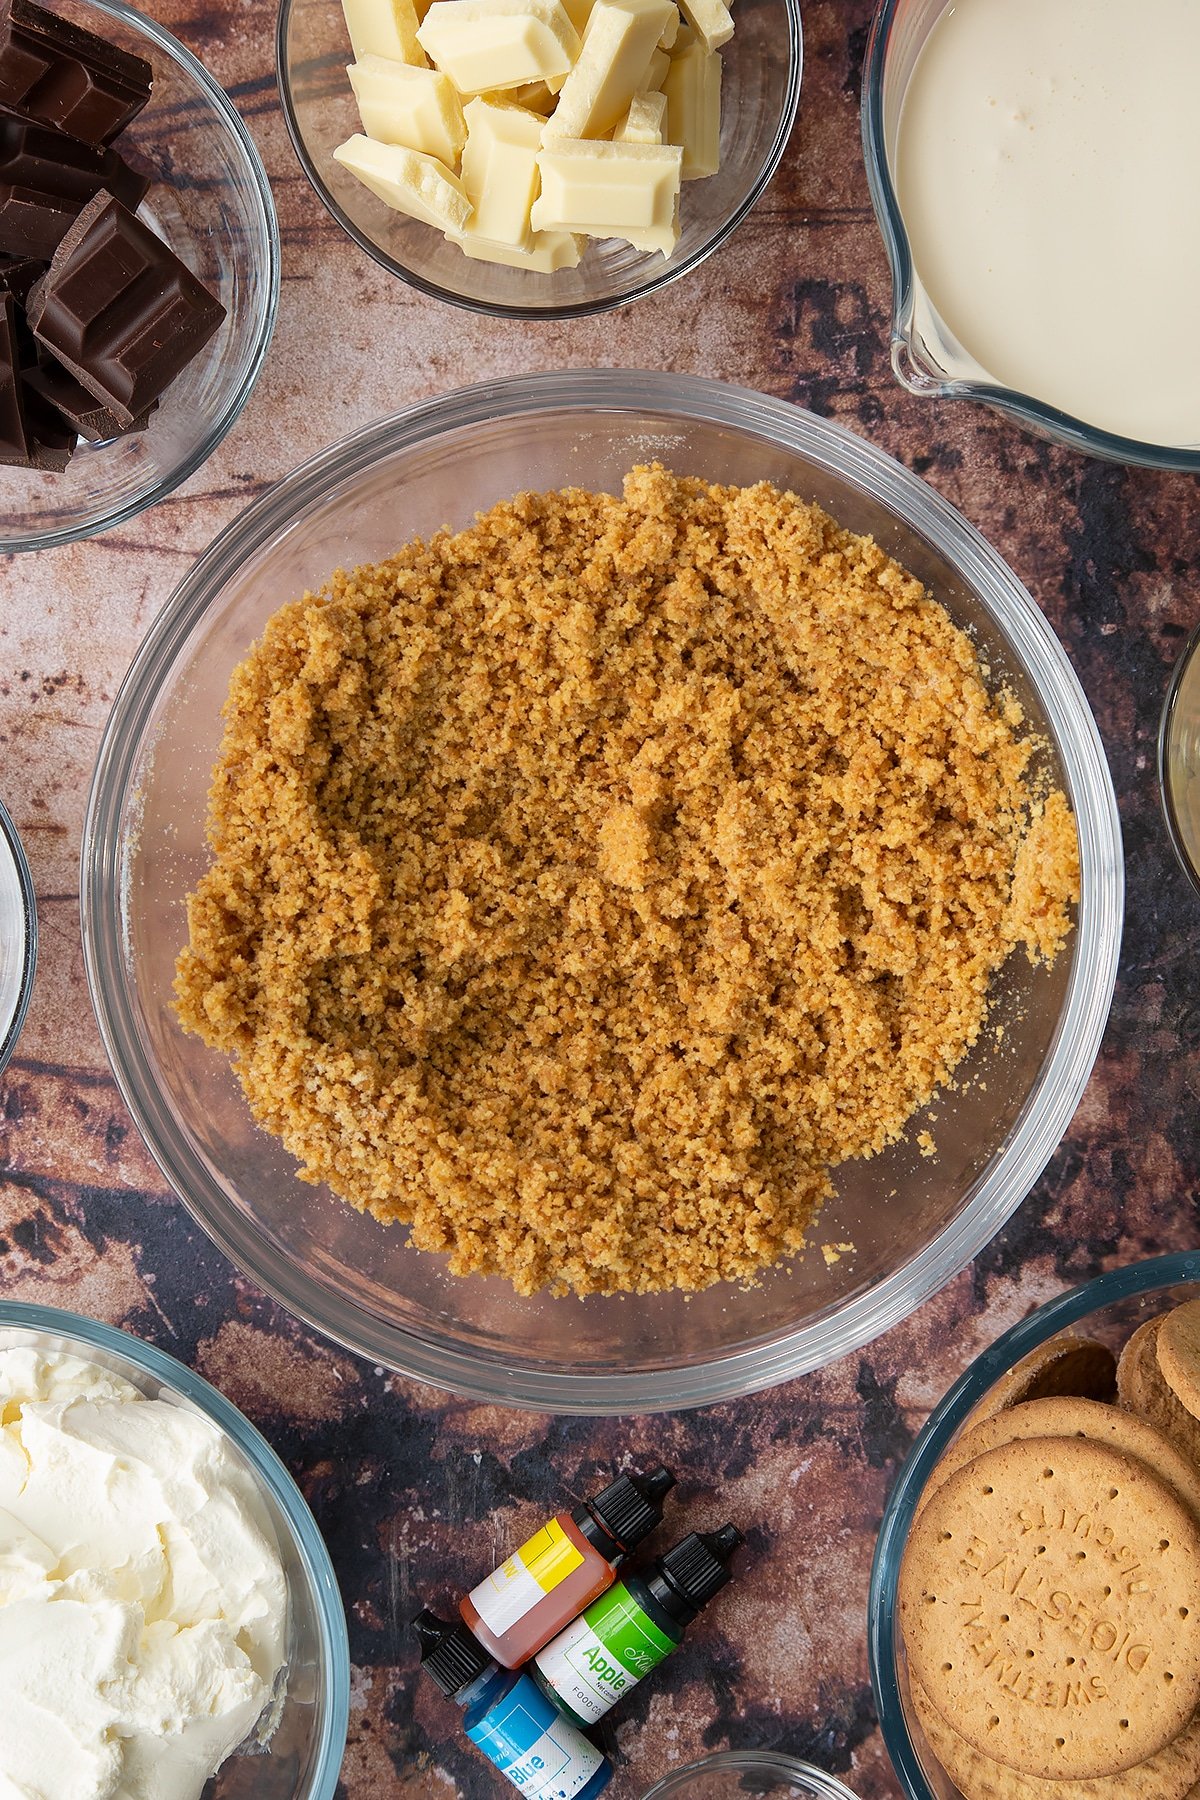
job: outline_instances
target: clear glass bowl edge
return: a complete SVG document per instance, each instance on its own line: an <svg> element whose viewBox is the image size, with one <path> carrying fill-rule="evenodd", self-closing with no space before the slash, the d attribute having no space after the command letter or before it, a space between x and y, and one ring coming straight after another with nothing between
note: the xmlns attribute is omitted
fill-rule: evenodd
<svg viewBox="0 0 1200 1800"><path fill-rule="evenodd" d="M321 1632L321 1665L329 1690L312 1780L304 1800L335 1800L348 1728L350 1692L350 1650L344 1607L329 1553L315 1520L296 1483L265 1437L221 1392L179 1360L146 1341L120 1329L67 1310L0 1298L0 1330L11 1328L57 1336L125 1360L195 1405L229 1436L267 1488L286 1519L317 1601L316 1612Z"/></svg>
<svg viewBox="0 0 1200 1800"><path fill-rule="evenodd" d="M872 1564L868 1604L868 1656L874 1701L887 1750L908 1800L938 1800L925 1778L907 1726L895 1665L896 1589L904 1546L925 1481L970 1410L1008 1369L1048 1339L1069 1330L1088 1314L1144 1293L1200 1282L1199 1250L1171 1253L1115 1268L1080 1284L1039 1307L1000 1336L971 1363L936 1406L911 1447L885 1507Z"/></svg>
<svg viewBox="0 0 1200 1800"><path fill-rule="evenodd" d="M241 386L202 443L146 496L132 499L110 515L22 539L6 540L0 534L0 555L45 550L85 540L123 525L169 496L209 459L236 423L255 388L269 349L277 318L281 286L281 240L274 199L260 153L232 100L195 54L158 21L122 0L91 0L96 7L148 37L190 73L240 145L261 206L267 264L265 274L268 291L255 346Z"/></svg>
<svg viewBox="0 0 1200 1800"><path fill-rule="evenodd" d="M945 1234L835 1319L699 1367L588 1376L531 1366L481 1374L477 1360L449 1342L408 1336L404 1373L456 1394L522 1407L576 1414L651 1412L711 1404L777 1385L852 1352L905 1318L972 1260L1025 1199L1066 1131L1096 1058L1116 983L1125 879L1116 802L1099 733L1066 653L1031 597L973 526L922 481L857 435L776 399L719 382L658 372L608 371L559 372L481 383L367 426L307 462L225 528L163 608L130 667L111 713L92 780L82 845L82 920L87 977L105 1048L123 1095L170 1187L186 1201L188 1151L160 1100L125 1001L121 964L119 828L135 755L163 669L168 668L227 575L315 498L368 466L383 451L484 421L557 407L649 412L754 430L853 480L938 546L989 592L1024 659L1032 655L1048 682L1043 698L1056 724L1073 791L1091 799L1081 819L1081 858L1093 884L1081 920L1067 1007L1035 1094L1048 1100L1036 1132L1028 1126L1033 1095L1012 1132L1021 1154L1009 1157L1002 1182L989 1175ZM252 1232L219 1227L205 1214L200 1223L220 1249L300 1319L348 1347L394 1367L384 1332L364 1345L312 1317L311 1300L297 1271L259 1268ZM152 1145L158 1133L179 1161L170 1168ZM1083 725L1080 743L1064 727Z"/></svg>
<svg viewBox="0 0 1200 1800"><path fill-rule="evenodd" d="M1147 444L1100 430L1035 399L995 383L943 378L922 361L914 328L916 278L912 255L888 161L883 118L885 69L891 31L905 0L880 0L871 22L864 58L861 103L862 146L871 201L888 260L892 285L890 348L892 369L900 385L921 398L974 400L1000 412L1039 437L1063 444L1088 456L1123 465L1200 472L1200 451Z"/></svg>
<svg viewBox="0 0 1200 1800"><path fill-rule="evenodd" d="M287 132L298 162L317 199L349 238L380 267L427 297L490 317L548 321L597 316L649 296L681 279L707 261L728 239L756 205L778 170L797 119L803 75L804 41L799 0L784 0L788 32L789 85L777 133L757 179L743 201L699 249L676 265L669 262L660 271L622 293L560 306L522 307L461 294L428 280L392 257L353 222L337 202L310 155L297 121L288 73L287 40L293 0L279 0L275 33L276 82Z"/></svg>

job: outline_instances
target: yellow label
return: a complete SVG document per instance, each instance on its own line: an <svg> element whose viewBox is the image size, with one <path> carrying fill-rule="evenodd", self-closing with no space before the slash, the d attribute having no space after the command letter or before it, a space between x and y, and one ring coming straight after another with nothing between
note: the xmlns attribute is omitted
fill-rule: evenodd
<svg viewBox="0 0 1200 1800"><path fill-rule="evenodd" d="M552 1520L521 1547L516 1554L532 1578L544 1592L549 1593L584 1562L584 1558L556 1520Z"/></svg>

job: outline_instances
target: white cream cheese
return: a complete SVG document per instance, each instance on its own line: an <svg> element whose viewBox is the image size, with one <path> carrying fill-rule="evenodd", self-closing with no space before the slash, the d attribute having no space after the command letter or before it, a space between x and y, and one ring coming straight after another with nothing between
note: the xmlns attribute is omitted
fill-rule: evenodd
<svg viewBox="0 0 1200 1800"><path fill-rule="evenodd" d="M286 1581L252 1478L217 1427L178 1404L151 1400L110 1372L68 1354L0 1346L0 1796L5 1800L196 1800L208 1778L251 1732L270 1701L286 1652Z"/></svg>
<svg viewBox="0 0 1200 1800"><path fill-rule="evenodd" d="M1200 359L1196 327L1200 271L1200 103L1200 2L1189 0L957 0L943 11L918 55L902 107L896 150L896 187L921 285L966 358L995 380L1106 430L1161 445L1200 445ZM947 357L951 374L961 372L952 345Z"/></svg>

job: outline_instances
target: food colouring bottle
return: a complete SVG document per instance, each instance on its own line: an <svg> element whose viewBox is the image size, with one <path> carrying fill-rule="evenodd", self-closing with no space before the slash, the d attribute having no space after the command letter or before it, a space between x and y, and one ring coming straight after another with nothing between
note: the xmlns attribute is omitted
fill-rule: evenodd
<svg viewBox="0 0 1200 1800"><path fill-rule="evenodd" d="M645 1476L622 1476L572 1512L561 1512L460 1601L460 1613L468 1628L496 1661L506 1668L518 1668L614 1583L616 1565L662 1521L662 1499L675 1484L675 1477L661 1465Z"/></svg>
<svg viewBox="0 0 1200 1800"><path fill-rule="evenodd" d="M609 1783L613 1770L607 1758L588 1741L536 1687L528 1674L501 1669L460 1621L444 1622L426 1608L412 1623L421 1644L421 1666L445 1694L465 1710L463 1726L467 1736L528 1800L593 1800Z"/></svg>
<svg viewBox="0 0 1200 1800"><path fill-rule="evenodd" d="M713 1534L690 1534L642 1574L624 1577L538 1654L529 1674L540 1690L577 1724L592 1726L676 1648L694 1617L732 1577L727 1562L744 1537L731 1523Z"/></svg>

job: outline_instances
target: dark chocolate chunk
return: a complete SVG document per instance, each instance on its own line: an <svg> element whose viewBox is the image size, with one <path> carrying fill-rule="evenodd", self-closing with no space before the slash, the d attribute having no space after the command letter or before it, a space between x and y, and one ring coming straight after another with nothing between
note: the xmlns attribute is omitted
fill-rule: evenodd
<svg viewBox="0 0 1200 1800"><path fill-rule="evenodd" d="M105 144L115 137L145 105L151 95L152 65L28 0L0 0L0 102L25 116L56 127L90 144Z"/></svg>
<svg viewBox="0 0 1200 1800"><path fill-rule="evenodd" d="M49 259L79 212L103 188L135 211L150 184L147 178L126 164L116 150L91 146L50 127L30 121L0 108L0 250L15 256Z"/></svg>
<svg viewBox="0 0 1200 1800"><path fill-rule="evenodd" d="M25 371L22 378L24 408L29 436L32 467L41 470L63 472L77 449L79 434L73 426L67 423L54 407L31 387L31 371Z"/></svg>
<svg viewBox="0 0 1200 1800"><path fill-rule="evenodd" d="M31 467L32 460L21 375L21 360L16 328L16 312L12 294L0 292L0 464L24 467Z"/></svg>
<svg viewBox="0 0 1200 1800"><path fill-rule="evenodd" d="M26 305L31 288L46 270L47 260L30 257L15 257L0 255L0 290L11 293L21 309Z"/></svg>
<svg viewBox="0 0 1200 1800"><path fill-rule="evenodd" d="M54 409L76 434L90 442L101 442L125 432L135 432L146 429L150 414L157 406L157 401L129 426L124 426L113 413L82 386L71 373L53 358L45 357L34 366L24 370L23 378L27 397L31 392Z"/></svg>
<svg viewBox="0 0 1200 1800"><path fill-rule="evenodd" d="M38 347L26 319L26 308L29 294L34 284L46 271L46 262L30 258L19 259L0 257L0 293L10 293L16 304L14 326L20 365L24 370L35 364L38 356Z"/></svg>
<svg viewBox="0 0 1200 1800"><path fill-rule="evenodd" d="M158 236L104 191L84 209L61 242L47 272L29 293L28 321L37 339L126 427L146 411L219 328L225 309Z"/></svg>

